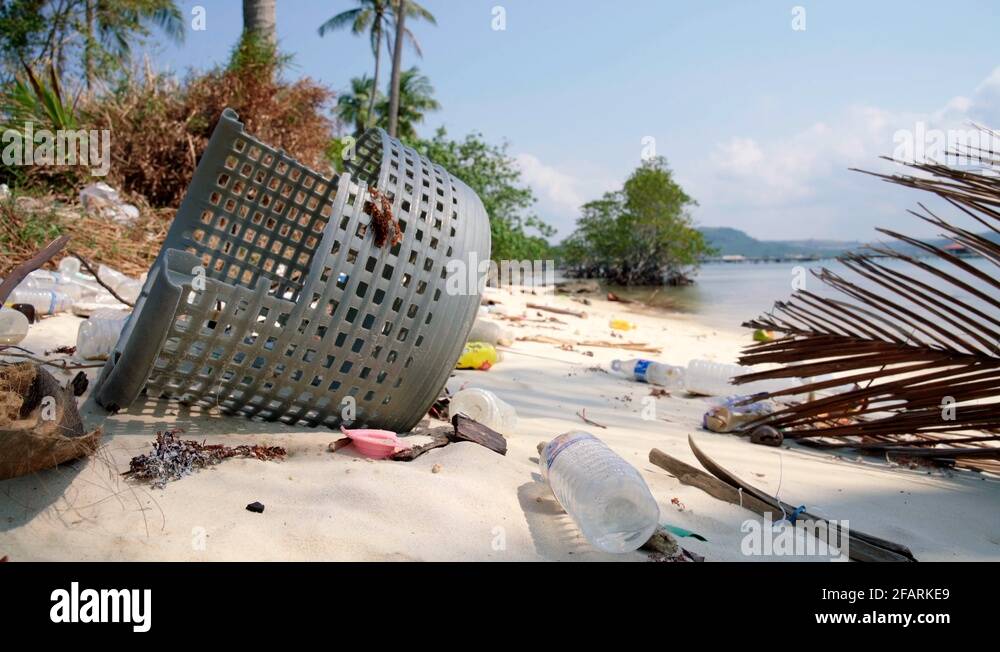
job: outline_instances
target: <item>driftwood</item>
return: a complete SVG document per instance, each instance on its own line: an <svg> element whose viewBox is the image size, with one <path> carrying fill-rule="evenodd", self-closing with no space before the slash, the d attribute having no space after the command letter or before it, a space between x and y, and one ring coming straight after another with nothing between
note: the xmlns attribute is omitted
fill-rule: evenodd
<svg viewBox="0 0 1000 652"><path fill-rule="evenodd" d="M423 430L412 431L408 436L428 436L432 438L430 442L412 447L393 454L389 459L396 461L411 461L431 450L443 447L451 443L464 441L476 443L502 455L506 455L507 443L503 436L482 424L463 415L457 414L452 417L452 425Z"/></svg>
<svg viewBox="0 0 1000 652"><path fill-rule="evenodd" d="M773 514L775 510L768 504L748 494L741 495L738 489L707 473L654 448L649 452L649 461L667 471L685 485L695 487L720 500L745 508L762 516L769 513Z"/></svg>
<svg viewBox="0 0 1000 652"><path fill-rule="evenodd" d="M432 438L430 442L399 451L391 455L389 459L396 461L411 461L422 455L430 450L442 447L452 442L450 435L454 430L453 426L443 426L427 430L413 431L407 436L428 436Z"/></svg>
<svg viewBox="0 0 1000 652"><path fill-rule="evenodd" d="M15 477L50 468L62 463L92 454L97 450L101 436L101 428L87 433L77 410L72 383L65 388L42 367L27 362L13 365L0 366L0 480Z"/></svg>
<svg viewBox="0 0 1000 652"><path fill-rule="evenodd" d="M457 414L452 417L452 423L454 427L454 432L451 436L454 441L468 441L479 444L502 455L506 455L507 445L505 438L500 434L480 423L461 414Z"/></svg>
<svg viewBox="0 0 1000 652"><path fill-rule="evenodd" d="M588 314L584 311L580 311L534 303L527 303L525 307L529 308L559 314L568 315L580 318L586 318Z"/></svg>
<svg viewBox="0 0 1000 652"><path fill-rule="evenodd" d="M909 549L899 544L853 529L848 532L849 540L849 558L856 561L916 561ZM786 514L796 512L796 507L781 501L744 482L717 464L699 449L689 434L688 441L692 451L701 464L711 473L721 480L766 503L774 510ZM806 511L800 511L798 517L817 523L825 523L828 532L835 533L840 530L828 521Z"/></svg>
<svg viewBox="0 0 1000 652"><path fill-rule="evenodd" d="M572 346L576 345L581 346L603 348L616 348L628 350L652 353L660 353L663 348L639 342L617 342L601 340L587 340L576 342L572 340L541 335L518 336L517 341L524 341L553 344L560 346L568 345Z"/></svg>
<svg viewBox="0 0 1000 652"><path fill-rule="evenodd" d="M63 235L53 241L31 258L15 267L0 285L0 306L4 303L12 291L31 272L39 268L59 253L70 239L70 235Z"/></svg>

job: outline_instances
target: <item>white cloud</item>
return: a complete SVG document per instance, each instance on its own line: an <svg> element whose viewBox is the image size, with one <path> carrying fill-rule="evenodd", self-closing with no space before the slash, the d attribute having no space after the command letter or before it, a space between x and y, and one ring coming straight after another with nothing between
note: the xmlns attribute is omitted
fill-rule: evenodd
<svg viewBox="0 0 1000 652"><path fill-rule="evenodd" d="M995 68L968 96L957 96L945 101L937 111L903 113L870 106L853 106L828 121L815 123L785 137L762 139L740 134L716 143L705 158L686 175L691 178L692 192L702 205L695 215L700 224L735 226L759 237L778 239L811 235L846 238L871 236L872 218L887 211L885 188L846 173L849 167L880 170L889 168L877 157L894 153L894 136L900 129L918 133L916 125L922 122L927 129L971 129L970 122L1000 127L1000 67Z"/></svg>
<svg viewBox="0 0 1000 652"><path fill-rule="evenodd" d="M588 174L564 169L544 163L536 156L528 153L520 153L514 157L522 175L522 180L531 187L538 201L535 209L540 218L558 228L558 238L567 236L573 230L581 205L598 197L615 186L613 181L605 179L596 179Z"/></svg>

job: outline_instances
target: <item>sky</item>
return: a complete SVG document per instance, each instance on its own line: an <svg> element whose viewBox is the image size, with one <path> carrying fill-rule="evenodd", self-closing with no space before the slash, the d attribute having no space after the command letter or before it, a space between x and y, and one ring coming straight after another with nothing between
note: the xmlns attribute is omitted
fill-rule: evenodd
<svg viewBox="0 0 1000 652"><path fill-rule="evenodd" d="M404 66L416 65L430 78L442 107L418 130L429 137L441 125L453 138L480 131L490 142L505 142L538 200L533 212L558 229L558 239L571 233L581 204L618 187L649 152L666 157L679 183L698 202L691 215L699 226L733 226L761 239L805 239L875 240L875 225L929 236L905 211L926 197L847 169L902 171L877 157L916 150L946 129L972 131L971 122L1000 128L1000 4L986 0L954 0L940 4L895 1L813 0L786 1L664 0L422 0L438 22L410 24L422 47L423 59L406 49ZM311 76L338 91L347 89L351 77L372 73L373 61L368 40L345 31L319 36L316 28L329 17L356 4L356 0L276 0L279 46L294 57L288 76ZM239 0L183 0L178 3L188 20L203 15L205 30L188 31L183 45L166 44L159 38L147 48L155 67L183 73L225 61L243 26Z"/></svg>

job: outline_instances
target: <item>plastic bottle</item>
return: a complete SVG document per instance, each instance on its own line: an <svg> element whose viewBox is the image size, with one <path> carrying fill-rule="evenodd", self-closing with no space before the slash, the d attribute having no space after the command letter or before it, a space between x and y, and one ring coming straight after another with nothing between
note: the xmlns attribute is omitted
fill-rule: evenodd
<svg viewBox="0 0 1000 652"><path fill-rule="evenodd" d="M684 375L684 387L689 393L711 396L723 396L737 393L749 395L764 392L778 391L800 382L795 379L779 379L763 381L759 381L737 385L731 384L731 379L736 376L751 373L753 369L738 365L721 363L702 360L692 360L688 365Z"/></svg>
<svg viewBox="0 0 1000 652"><path fill-rule="evenodd" d="M71 310L73 303L73 298L59 290L22 288L18 287L8 296L7 303L14 304L20 303L33 305L38 315L47 315Z"/></svg>
<svg viewBox="0 0 1000 652"><path fill-rule="evenodd" d="M78 330L76 352L79 357L88 360L95 360L108 359L131 313L125 311L109 309L96 310L87 320L81 322Z"/></svg>
<svg viewBox="0 0 1000 652"><path fill-rule="evenodd" d="M539 462L542 476L549 484L557 500L572 518L592 545L606 552L623 553L635 550L648 541L658 525L659 509L640 473L593 435L580 431L573 431L557 436L541 450Z"/></svg>
<svg viewBox="0 0 1000 652"><path fill-rule="evenodd" d="M452 415L460 413L504 435L510 435L515 431L517 423L517 415L515 409L488 390L477 388L467 388L458 392L450 400L448 412Z"/></svg>
<svg viewBox="0 0 1000 652"><path fill-rule="evenodd" d="M68 256L60 261L59 268L60 279L61 283L70 284L79 288L85 296L95 296L103 294L107 294L107 290L100 285L94 277L81 271L81 264L79 260L74 257Z"/></svg>
<svg viewBox="0 0 1000 652"><path fill-rule="evenodd" d="M127 300L134 303L139 296L142 289L143 283L101 263L98 269L100 279L116 291L120 295Z"/></svg>
<svg viewBox="0 0 1000 652"><path fill-rule="evenodd" d="M611 363L611 370L624 377L664 387L679 389L683 387L685 369L644 359L616 360Z"/></svg>
<svg viewBox="0 0 1000 652"><path fill-rule="evenodd" d="M456 369L468 369L489 370L500 358L496 350L490 343L470 341L466 343L463 351L456 365Z"/></svg>
<svg viewBox="0 0 1000 652"><path fill-rule="evenodd" d="M723 402L707 411L703 417L703 426L710 431L723 433L730 432L762 417L773 413L776 409L775 403L769 400L759 401L744 405L736 405L749 397L747 396L733 396L728 398Z"/></svg>
<svg viewBox="0 0 1000 652"><path fill-rule="evenodd" d="M466 341L473 341L484 342L496 345L509 346L513 340L511 333L499 323L481 318L477 318L474 323L469 335Z"/></svg>
<svg viewBox="0 0 1000 652"><path fill-rule="evenodd" d="M0 308L0 345L15 345L19 343L26 337L29 327L29 323L27 317L19 311L7 308Z"/></svg>

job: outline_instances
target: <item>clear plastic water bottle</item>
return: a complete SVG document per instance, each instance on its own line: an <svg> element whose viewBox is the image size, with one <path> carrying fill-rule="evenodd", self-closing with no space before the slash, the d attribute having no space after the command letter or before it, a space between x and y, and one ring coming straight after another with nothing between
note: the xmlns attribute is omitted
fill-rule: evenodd
<svg viewBox="0 0 1000 652"><path fill-rule="evenodd" d="M58 290L48 289L37 289L23 288L19 286L9 296L7 301L12 304L30 304L35 308L36 314L47 315L69 311L72 307L74 299L70 296Z"/></svg>
<svg viewBox="0 0 1000 652"><path fill-rule="evenodd" d="M684 374L685 369L645 359L633 359L631 360L614 360L611 364L612 371L624 377L638 381L675 389L683 388Z"/></svg>
<svg viewBox="0 0 1000 652"><path fill-rule="evenodd" d="M639 472L593 435L582 431L573 431L557 436L541 450L539 462L542 476L546 479L559 503L577 524L588 541L601 550L613 553L623 553L635 550L648 541L658 525L659 508Z"/></svg>
<svg viewBox="0 0 1000 652"><path fill-rule="evenodd" d="M108 359L131 313L122 310L102 309L96 311L86 320L80 323L78 331L76 352L79 357L88 360Z"/></svg>
<svg viewBox="0 0 1000 652"><path fill-rule="evenodd" d="M143 283L101 263L98 269L100 278L117 292L121 296L127 300L134 303L139 296L143 286Z"/></svg>
<svg viewBox="0 0 1000 652"><path fill-rule="evenodd" d="M733 377L753 372L752 368L738 365L714 362L703 360L692 360L688 365L684 375L684 387L689 393L710 396L724 396L736 393L750 395L765 392L775 392L801 383L796 379L775 379L735 385L730 381Z"/></svg>
<svg viewBox="0 0 1000 652"><path fill-rule="evenodd" d="M453 415L460 413L504 435L510 435L514 433L517 423L517 415L514 408L500 399L492 392L478 388L467 388L458 392L450 399L449 408L449 413Z"/></svg>
<svg viewBox="0 0 1000 652"><path fill-rule="evenodd" d="M21 342L27 335L29 327L29 323L27 317L19 311L8 308L0 308L0 345L15 345Z"/></svg>

